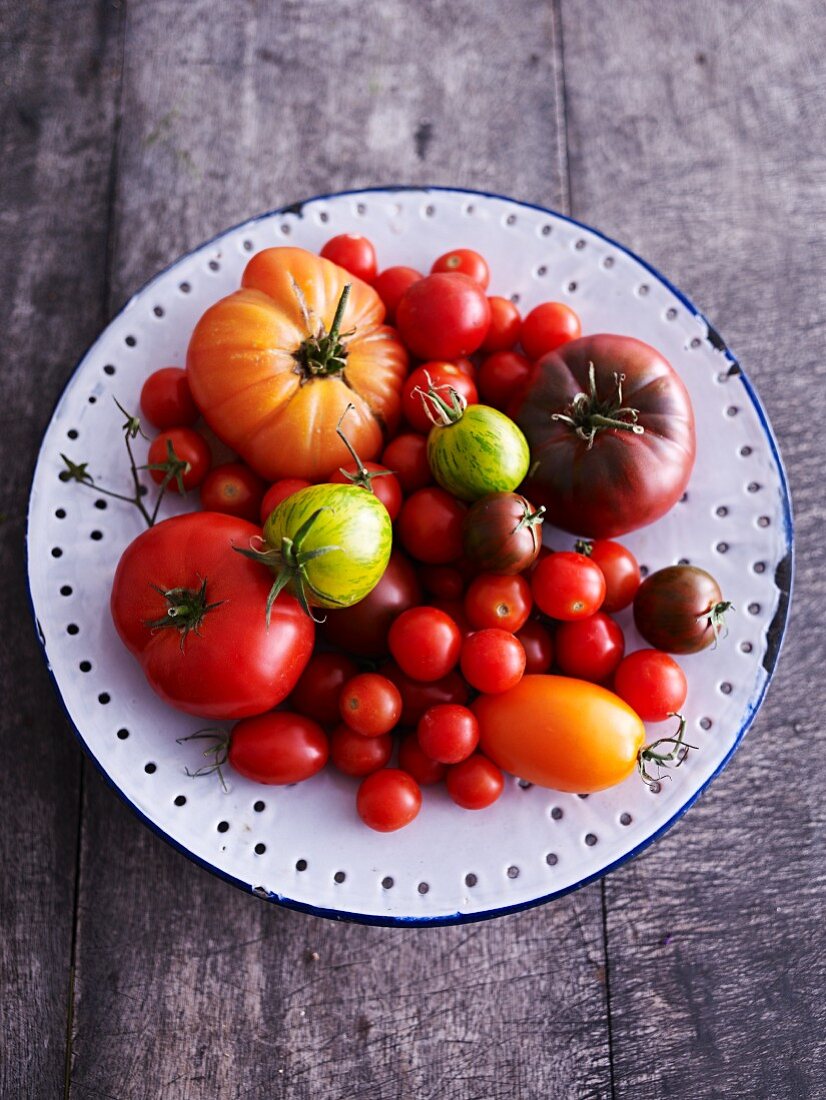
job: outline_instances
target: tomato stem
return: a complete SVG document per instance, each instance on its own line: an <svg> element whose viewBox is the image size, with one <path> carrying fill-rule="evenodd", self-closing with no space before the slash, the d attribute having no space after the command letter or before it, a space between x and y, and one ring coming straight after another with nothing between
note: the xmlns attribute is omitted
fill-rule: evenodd
<svg viewBox="0 0 826 1100"><path fill-rule="evenodd" d="M621 373L614 373L615 391L611 398L602 401L597 394L594 363L589 362L589 392L580 392L575 395L565 413L559 412L551 414L551 419L569 424L574 430L577 436L587 443L587 449L591 448L598 432L604 430L620 430L639 435L644 434L645 428L637 423L639 411L623 405L622 385L626 376Z"/></svg>
<svg viewBox="0 0 826 1100"><path fill-rule="evenodd" d="M467 407L467 399L449 384L434 386L429 373L425 372L427 383L427 391L416 385L412 393L420 397L424 411L431 423L440 427L447 427L459 421L462 417ZM442 397L443 393L447 393L447 397Z"/></svg>
<svg viewBox="0 0 826 1100"><path fill-rule="evenodd" d="M714 633L715 639L712 647L716 647L721 637L725 637L727 633L727 626L725 620L726 612L734 610L733 604L729 601L720 601L712 606L709 610L698 617L698 621L701 622L706 618Z"/></svg>
<svg viewBox="0 0 826 1100"><path fill-rule="evenodd" d="M689 750L698 748L685 742L686 719L683 715L676 712L671 712L670 717L678 718L678 728L674 736L661 738L640 749L637 755L638 772L646 785L651 786L666 778L671 779L670 774L662 774L659 770L656 777L651 775L648 771L646 765L652 762L658 769L666 768L673 763L675 767L679 767L687 757ZM662 745L672 745L671 749L666 752L658 751Z"/></svg>
<svg viewBox="0 0 826 1100"><path fill-rule="evenodd" d="M196 778L211 774L217 773L225 793L228 789L224 777L222 769L228 760L230 734L219 728L205 728L187 736L176 739L176 743L182 744L191 740L210 740L215 743L205 749L203 753L205 757L213 756L213 760L194 771L185 768L185 772L189 777Z"/></svg>
<svg viewBox="0 0 826 1100"><path fill-rule="evenodd" d="M348 283L343 288L329 332L324 331L323 325L319 325L318 333L308 335L294 354L305 382L315 377L324 377L342 373L346 364L347 349L344 339L354 333L341 334L340 330L352 286ZM302 307L306 323L310 326L310 315L299 287L294 282L294 290Z"/></svg>
<svg viewBox="0 0 826 1100"><path fill-rule="evenodd" d="M375 478L389 476L393 471L385 470L372 472L367 470L362 460L342 428L342 424L346 415L351 411L355 411L355 407L351 401L343 411L337 425L336 431L353 459L356 468L356 473L351 473L340 466L339 471L349 482L374 493L372 483Z"/></svg>

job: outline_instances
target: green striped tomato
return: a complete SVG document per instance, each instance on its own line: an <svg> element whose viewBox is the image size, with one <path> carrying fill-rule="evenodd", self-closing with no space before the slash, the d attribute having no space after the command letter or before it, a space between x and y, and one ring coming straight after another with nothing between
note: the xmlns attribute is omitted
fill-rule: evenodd
<svg viewBox="0 0 826 1100"><path fill-rule="evenodd" d="M528 471L530 460L528 444L521 430L505 415L492 407L476 404L467 407L459 418L448 424L435 424L428 435L427 456L435 480L445 489L462 500L475 500L490 493L513 491L524 479Z"/></svg>

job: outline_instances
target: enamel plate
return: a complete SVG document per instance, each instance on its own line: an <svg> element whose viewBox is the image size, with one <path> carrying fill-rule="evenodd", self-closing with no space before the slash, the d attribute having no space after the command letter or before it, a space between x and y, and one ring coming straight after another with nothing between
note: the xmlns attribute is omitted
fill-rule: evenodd
<svg viewBox="0 0 826 1100"><path fill-rule="evenodd" d="M638 852L672 824L725 765L755 716L775 664L787 615L792 569L792 527L788 486L770 426L752 386L716 332L683 295L622 246L558 214L497 196L456 190L386 189L321 197L261 216L224 233L178 261L143 288L112 321L82 360L61 396L43 441L31 491L28 534L29 576L34 612L47 663L80 741L107 779L150 826L201 865L265 899L322 915L378 923L447 923L495 916L547 901L598 877ZM663 520L623 539L649 571L686 559L711 571L736 609L718 648L680 660L689 679L688 740L697 747L669 780L647 789L635 774L615 789L584 798L530 786L508 776L503 797L486 812L465 812L451 803L442 787L425 789L423 809L411 827L383 835L364 828L355 813L355 783L329 768L308 782L287 788L263 787L227 772L228 792L214 776L193 780L185 774L202 764L202 742L175 742L209 723L172 711L156 698L114 632L108 609L110 584L120 553L144 527L136 509L59 478L63 452L109 488L130 491L119 413L112 398L136 412L143 380L160 365L184 364L189 335L205 308L237 288L247 259L259 249L287 243L317 251L330 236L352 230L374 241L382 267L403 263L427 272L434 258L454 246L470 247L485 254L493 274L489 293L513 298L524 313L544 299L569 302L582 318L583 331L631 334L657 347L671 362L688 386L697 417L698 461L686 496ZM642 644L626 611L620 616L629 652ZM551 528L544 537L556 549L571 548L572 537ZM164 515L196 505L178 500L164 504Z"/></svg>

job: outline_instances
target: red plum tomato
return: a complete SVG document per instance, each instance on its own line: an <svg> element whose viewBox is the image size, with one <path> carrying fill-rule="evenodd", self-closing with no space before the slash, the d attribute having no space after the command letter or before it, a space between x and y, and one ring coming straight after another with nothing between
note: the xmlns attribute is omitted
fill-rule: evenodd
<svg viewBox="0 0 826 1100"><path fill-rule="evenodd" d="M307 717L285 711L274 711L255 717L247 718L236 725L231 732L228 761L234 770L245 777L264 784L283 785L300 782L313 776L325 766L329 753L328 739L320 725Z"/></svg>

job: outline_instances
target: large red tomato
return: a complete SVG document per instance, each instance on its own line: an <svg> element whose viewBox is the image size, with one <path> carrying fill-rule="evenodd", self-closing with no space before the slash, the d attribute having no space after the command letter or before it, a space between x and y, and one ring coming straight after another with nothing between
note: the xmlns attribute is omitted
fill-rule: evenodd
<svg viewBox="0 0 826 1100"><path fill-rule="evenodd" d="M267 568L235 552L234 547L246 547L261 530L249 522L223 514L200 512L170 518L146 530L125 549L115 573L110 606L115 626L126 647L137 657L151 687L169 704L181 710L213 719L234 719L261 714L279 704L294 687L312 652L315 626L294 598L282 592L273 606L269 629L263 613L273 576Z"/></svg>
<svg viewBox="0 0 826 1100"><path fill-rule="evenodd" d="M533 466L523 489L536 505L545 505L549 523L576 533L599 538L612 538L653 522L671 508L685 491L695 458L694 415L684 383L661 354L647 344L630 337L605 334L577 339L540 359L510 413L528 438Z"/></svg>
<svg viewBox="0 0 826 1100"><path fill-rule="evenodd" d="M335 429L348 404L354 406L347 418L347 436L364 461L376 457L399 420L399 390L407 368L407 355L394 331L382 325L384 306L373 289L332 262L297 247L264 249L249 261L242 278L242 288L215 304L202 316L193 333L187 355L187 373L193 396L212 430L269 482L288 476L319 480L351 458ZM351 286L342 315L336 317L346 285Z"/></svg>

